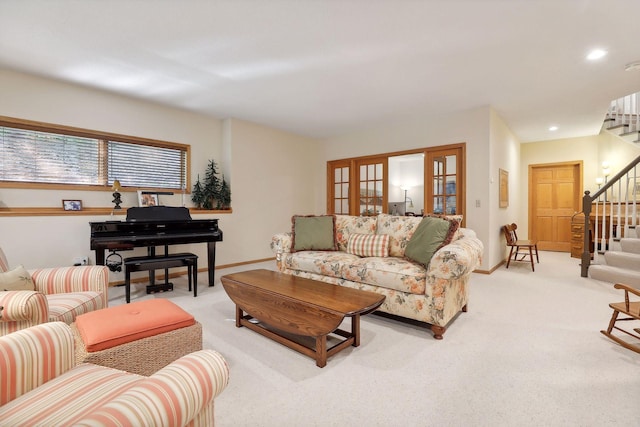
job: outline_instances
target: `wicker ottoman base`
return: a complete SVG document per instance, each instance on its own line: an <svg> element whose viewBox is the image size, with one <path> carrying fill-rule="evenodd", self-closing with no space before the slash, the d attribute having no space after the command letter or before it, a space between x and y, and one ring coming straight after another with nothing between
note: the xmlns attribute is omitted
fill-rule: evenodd
<svg viewBox="0 0 640 427"><path fill-rule="evenodd" d="M177 329L164 333L123 344L107 349L89 353L74 322L71 326L75 342L75 354L76 364L85 362L113 368L145 376L149 376L170 363L185 355L202 349L202 325L197 321L194 325Z"/></svg>

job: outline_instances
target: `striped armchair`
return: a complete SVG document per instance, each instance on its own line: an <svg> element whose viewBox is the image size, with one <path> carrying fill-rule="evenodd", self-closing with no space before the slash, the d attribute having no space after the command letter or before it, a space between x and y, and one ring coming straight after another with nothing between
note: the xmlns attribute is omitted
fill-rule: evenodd
<svg viewBox="0 0 640 427"><path fill-rule="evenodd" d="M106 308L108 304L108 268L104 266L75 266L71 267L43 268L28 271L35 285L35 291L0 291L0 306L4 307L0 321L0 336L22 329L49 321L60 321L71 324L78 315L91 311ZM9 271L9 265L5 255L0 248L0 272Z"/></svg>
<svg viewBox="0 0 640 427"><path fill-rule="evenodd" d="M87 363L74 366L74 342L70 326L62 322L49 322L0 337L0 425L26 425L123 426L128 425L151 426L212 426L214 422L214 399L228 385L229 371L225 359L214 350L201 350L182 357L148 377Z"/></svg>

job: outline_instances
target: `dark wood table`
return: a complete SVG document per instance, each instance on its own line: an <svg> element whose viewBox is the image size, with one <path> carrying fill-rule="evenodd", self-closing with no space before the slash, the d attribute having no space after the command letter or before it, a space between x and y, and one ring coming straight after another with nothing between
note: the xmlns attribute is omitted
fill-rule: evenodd
<svg viewBox="0 0 640 427"><path fill-rule="evenodd" d="M290 348L315 359L317 367L325 367L327 358L350 346L358 347L360 343L360 316L372 312L383 303L385 296L371 292L354 289L303 278L268 270L253 270L244 272L231 274L221 277L221 281L226 292L236 306L236 327L245 326ZM336 344L327 349L327 337L331 334L338 335L343 338ZM345 317L351 317L351 332L339 328ZM306 345L295 337L311 337L315 339L314 345Z"/></svg>

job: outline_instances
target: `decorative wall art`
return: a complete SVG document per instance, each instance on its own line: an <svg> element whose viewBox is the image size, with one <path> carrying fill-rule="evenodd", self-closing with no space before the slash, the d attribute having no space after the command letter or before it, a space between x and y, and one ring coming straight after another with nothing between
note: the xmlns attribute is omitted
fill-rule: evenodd
<svg viewBox="0 0 640 427"><path fill-rule="evenodd" d="M508 178L508 171L499 168L499 208L505 208L509 206Z"/></svg>

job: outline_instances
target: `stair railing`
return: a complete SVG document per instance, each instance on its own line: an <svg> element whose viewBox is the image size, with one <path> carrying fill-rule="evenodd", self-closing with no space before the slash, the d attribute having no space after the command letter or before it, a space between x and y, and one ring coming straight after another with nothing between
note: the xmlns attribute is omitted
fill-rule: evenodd
<svg viewBox="0 0 640 427"><path fill-rule="evenodd" d="M608 181L591 196L589 189L584 192L582 209L584 214L584 232L583 251L581 257L581 277L587 277L589 265L591 264L591 245L590 224L592 209L595 205L594 220L594 233L593 240L594 244L593 261L597 263L598 255L611 249L615 239L628 235L630 229L639 224L638 211L640 192L640 186L638 164L640 164L640 156L639 156Z"/></svg>
<svg viewBox="0 0 640 427"><path fill-rule="evenodd" d="M634 93L617 99L611 102L607 115L608 119L614 122L611 126L620 125L625 126L629 132L638 131L640 130L640 93Z"/></svg>

